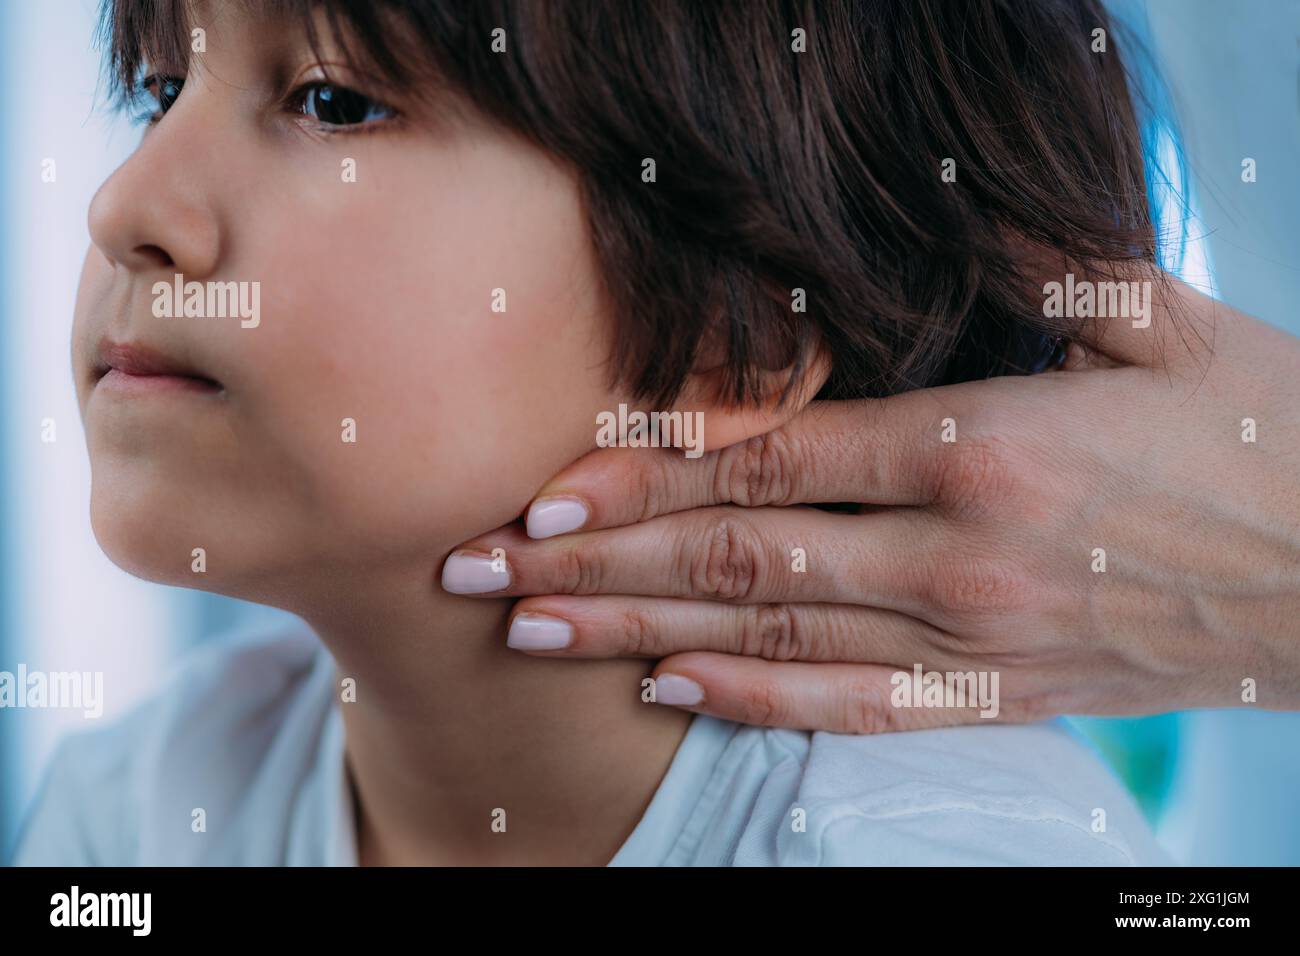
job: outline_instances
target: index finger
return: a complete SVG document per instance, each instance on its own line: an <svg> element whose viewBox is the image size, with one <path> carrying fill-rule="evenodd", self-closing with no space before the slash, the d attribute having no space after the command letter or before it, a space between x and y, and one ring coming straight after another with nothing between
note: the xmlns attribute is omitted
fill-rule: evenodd
<svg viewBox="0 0 1300 956"><path fill-rule="evenodd" d="M934 500L941 481L945 447L938 438L943 418L957 414L958 405L969 408L971 390L965 384L908 392L882 399L815 402L777 429L691 460L672 448L603 448L589 453L547 483L527 510L526 529L532 539L626 525L671 512L724 504L748 507L844 502L884 505L925 505Z"/></svg>

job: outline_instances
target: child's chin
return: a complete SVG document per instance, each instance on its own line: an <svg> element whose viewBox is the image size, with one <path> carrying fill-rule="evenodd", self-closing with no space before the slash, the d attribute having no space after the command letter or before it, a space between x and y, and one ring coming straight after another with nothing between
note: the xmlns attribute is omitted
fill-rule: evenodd
<svg viewBox="0 0 1300 956"><path fill-rule="evenodd" d="M118 520L102 519L92 515L92 526L96 540L104 554L119 568L136 577L156 583L204 589L210 589L213 585L203 574L191 570L190 563L183 560L186 554L180 542L169 546L157 531L142 533L141 528L126 526Z"/></svg>
<svg viewBox="0 0 1300 956"><path fill-rule="evenodd" d="M214 543L201 541L202 535L178 525L164 509L141 500L137 495L109 495L93 487L90 512L92 529L97 542L107 557L121 569L138 578L159 583L206 590L218 590L217 575L210 573L213 557Z"/></svg>

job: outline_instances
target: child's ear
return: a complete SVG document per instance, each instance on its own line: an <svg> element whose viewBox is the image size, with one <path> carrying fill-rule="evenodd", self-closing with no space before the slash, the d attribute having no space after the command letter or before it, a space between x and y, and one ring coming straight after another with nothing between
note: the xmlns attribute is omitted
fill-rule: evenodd
<svg viewBox="0 0 1300 956"><path fill-rule="evenodd" d="M762 370L758 372L762 398L759 404L749 403L739 407L724 399L725 368L718 366L693 372L672 411L703 411L703 450L707 452L731 445L778 428L805 408L826 382L831 370L830 355L820 344L811 355L795 381L791 382L792 367L781 370ZM788 385L790 390L778 408L778 400Z"/></svg>

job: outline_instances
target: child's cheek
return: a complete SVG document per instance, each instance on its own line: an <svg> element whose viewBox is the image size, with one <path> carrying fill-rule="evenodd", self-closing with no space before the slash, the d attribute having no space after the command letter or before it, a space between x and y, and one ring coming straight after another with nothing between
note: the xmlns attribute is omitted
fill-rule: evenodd
<svg viewBox="0 0 1300 956"><path fill-rule="evenodd" d="M609 405L598 355L590 347L596 329L590 324L583 331L586 349L572 341L579 318L570 314L534 315L531 323L468 314L444 301L425 299L419 315L397 302L385 302L366 316L339 310L312 324L314 331L297 342L277 342L269 333L255 377L266 382L251 423L265 455L285 458L278 471L294 475L302 538L316 554L361 562L397 556L433 560L459 542L515 519L545 480L594 445L595 413Z"/></svg>
<svg viewBox="0 0 1300 956"><path fill-rule="evenodd" d="M367 169L386 189L324 211L304 202L294 217L268 217L247 231L243 253L264 279L262 324L232 341L243 392L237 425L251 465L240 490L253 517L246 532L273 524L286 538L279 550L360 567L393 559L434 561L454 544L515 519L547 478L594 446L596 412L617 406L606 387L610 323L591 296L598 283L576 188L543 163L501 148L480 150L441 177L436 155L411 170L408 182L395 170ZM268 558L278 546L265 540Z"/></svg>

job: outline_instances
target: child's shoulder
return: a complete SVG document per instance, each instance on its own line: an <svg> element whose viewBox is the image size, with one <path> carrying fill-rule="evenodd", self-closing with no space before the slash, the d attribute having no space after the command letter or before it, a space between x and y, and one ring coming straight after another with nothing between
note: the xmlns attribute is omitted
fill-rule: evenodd
<svg viewBox="0 0 1300 956"><path fill-rule="evenodd" d="M184 657L157 691L118 719L67 735L56 747L19 838L16 864L167 865L283 862L284 838L274 835L277 827L288 828L295 803L306 787L320 788L334 743L342 750L333 708L334 662L307 627L289 624L217 637ZM266 832L270 843L258 848L258 833Z"/></svg>
<svg viewBox="0 0 1300 956"><path fill-rule="evenodd" d="M1164 865L1169 863L1128 791L1064 720L1037 724L970 726L867 736L812 733L806 748L788 748L799 766L796 783L782 796L790 802L773 801L766 825L750 826L738 843L735 861L767 865ZM789 737L790 731L751 731L768 737Z"/></svg>

